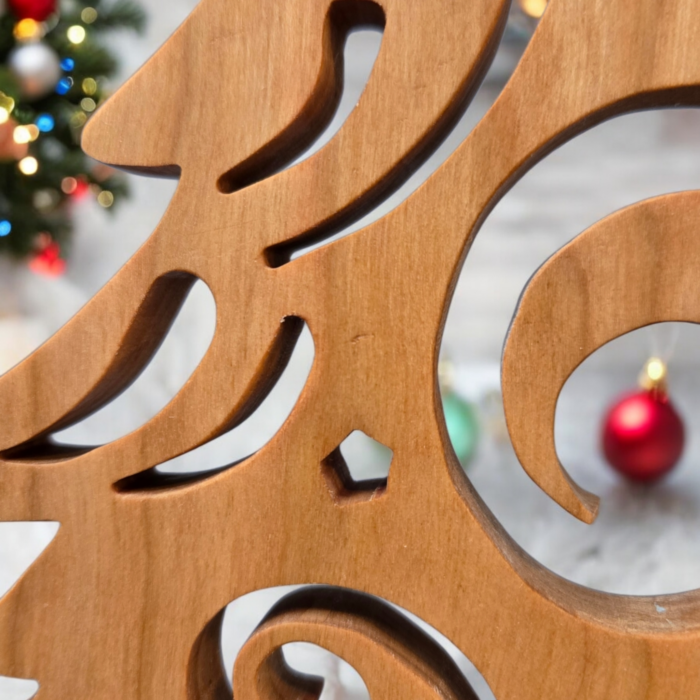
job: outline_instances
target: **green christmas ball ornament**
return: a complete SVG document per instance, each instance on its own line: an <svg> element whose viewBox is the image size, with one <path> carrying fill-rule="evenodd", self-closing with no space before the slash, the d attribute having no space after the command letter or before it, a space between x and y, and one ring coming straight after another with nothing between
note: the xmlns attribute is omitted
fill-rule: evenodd
<svg viewBox="0 0 700 700"><path fill-rule="evenodd" d="M473 458L479 440L479 427L477 415L472 405L449 390L442 397L442 401L447 430L454 450L461 464L466 467Z"/></svg>

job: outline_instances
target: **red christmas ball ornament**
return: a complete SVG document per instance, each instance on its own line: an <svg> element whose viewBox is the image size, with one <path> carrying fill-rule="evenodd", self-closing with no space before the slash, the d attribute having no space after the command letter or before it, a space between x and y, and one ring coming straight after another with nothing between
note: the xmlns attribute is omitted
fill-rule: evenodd
<svg viewBox="0 0 700 700"><path fill-rule="evenodd" d="M640 482L654 482L672 470L682 456L685 440L685 431L683 421L669 399L665 385L665 364L653 357L646 365L642 378L644 389L624 396L610 408L603 423L602 446L606 459L615 470L632 480Z"/></svg>
<svg viewBox="0 0 700 700"><path fill-rule="evenodd" d="M65 271L66 267L66 263L64 259L60 257L61 251L59 245L48 237L40 243L41 248L29 262L29 267L34 273L48 277L60 277Z"/></svg>
<svg viewBox="0 0 700 700"><path fill-rule="evenodd" d="M72 193L73 199L77 201L84 199L88 195L90 188L89 183L85 179L81 178L77 178L75 188Z"/></svg>
<svg viewBox="0 0 700 700"><path fill-rule="evenodd" d="M11 11L20 19L31 19L40 22L45 20L57 11L57 0L8 0L8 5Z"/></svg>

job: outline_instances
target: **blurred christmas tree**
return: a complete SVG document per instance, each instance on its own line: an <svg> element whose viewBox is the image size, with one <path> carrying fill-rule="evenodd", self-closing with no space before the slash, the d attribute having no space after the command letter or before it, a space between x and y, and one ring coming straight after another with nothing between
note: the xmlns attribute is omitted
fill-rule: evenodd
<svg viewBox="0 0 700 700"><path fill-rule="evenodd" d="M33 269L49 274L60 274L65 266L64 256L72 229L71 200L95 195L99 204L108 209L127 193L126 183L116 172L87 158L80 148L80 135L83 126L105 96L105 81L117 71L117 60L103 42L103 34L119 29L142 31L145 21L144 11L132 0L0 0L0 254L29 259Z"/></svg>

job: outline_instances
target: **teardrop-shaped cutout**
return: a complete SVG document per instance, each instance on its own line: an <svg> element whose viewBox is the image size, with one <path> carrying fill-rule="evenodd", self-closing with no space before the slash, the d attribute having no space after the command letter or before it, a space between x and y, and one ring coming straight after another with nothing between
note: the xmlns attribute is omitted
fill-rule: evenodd
<svg viewBox="0 0 700 700"><path fill-rule="evenodd" d="M271 440L281 427L296 404L308 379L313 363L315 351L313 337L305 323L287 366L274 387L254 413L234 429L192 451L158 466L157 471L163 474L193 474L210 471L224 464L237 463L255 453Z"/></svg>
<svg viewBox="0 0 700 700"><path fill-rule="evenodd" d="M37 693L39 689L39 682L32 680L22 679L0 676L0 700L31 700Z"/></svg>
<svg viewBox="0 0 700 700"><path fill-rule="evenodd" d="M83 420L53 435L54 439L60 444L95 446L112 442L137 429L146 423L169 403L193 373L208 349L214 334L216 323L216 303L208 285L198 280L194 285L158 351L133 384L117 398Z"/></svg>
<svg viewBox="0 0 700 700"><path fill-rule="evenodd" d="M0 522L0 598L6 594L39 557L55 537L60 527L58 522Z"/></svg>
<svg viewBox="0 0 700 700"><path fill-rule="evenodd" d="M253 412L241 423L231 430L193 450L145 471L123 479L115 484L116 491L126 493L150 491L172 486L181 486L208 478L238 465L260 449L275 436L293 409L301 395L310 373L314 356L314 342L307 325L299 319L290 317L284 321L290 325L290 332L298 338L287 360L282 364L283 369L269 392Z"/></svg>

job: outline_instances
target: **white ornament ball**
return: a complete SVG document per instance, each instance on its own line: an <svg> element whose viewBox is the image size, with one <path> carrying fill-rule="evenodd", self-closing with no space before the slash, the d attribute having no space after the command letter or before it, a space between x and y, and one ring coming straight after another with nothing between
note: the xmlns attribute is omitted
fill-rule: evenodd
<svg viewBox="0 0 700 700"><path fill-rule="evenodd" d="M18 79L23 96L28 99L37 99L46 95L53 90L60 79L62 74L59 57L52 48L41 42L21 45L12 50L8 57L8 64L14 76Z"/></svg>

